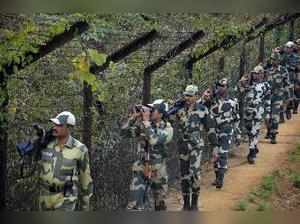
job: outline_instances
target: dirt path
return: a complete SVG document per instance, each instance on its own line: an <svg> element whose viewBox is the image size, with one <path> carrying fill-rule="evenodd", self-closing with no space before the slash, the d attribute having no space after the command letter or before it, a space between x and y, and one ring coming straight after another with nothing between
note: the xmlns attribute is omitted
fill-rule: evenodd
<svg viewBox="0 0 300 224"><path fill-rule="evenodd" d="M230 160L230 167L225 178L225 186L220 192L210 185L214 177L212 171L203 175L203 185L201 191L201 206L199 203L200 210L205 211L229 211L237 204L239 200L246 196L252 189L260 183L263 177L270 173L275 169L279 167L286 157L289 150L293 149L296 144L300 142L300 115L294 115L292 119L280 125L278 140L278 144L273 145L264 139L264 133L261 134L261 140L259 144L260 153L259 154L255 165L249 165L246 161L247 149L246 145L242 145L241 148L234 158ZM181 210L182 207L181 196L178 190L172 189L170 191L170 195L167 200L168 210L175 211Z"/></svg>

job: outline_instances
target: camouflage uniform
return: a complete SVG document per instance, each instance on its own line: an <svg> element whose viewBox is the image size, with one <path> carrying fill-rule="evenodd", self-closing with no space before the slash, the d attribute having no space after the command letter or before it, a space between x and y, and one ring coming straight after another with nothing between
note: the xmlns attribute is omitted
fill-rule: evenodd
<svg viewBox="0 0 300 224"><path fill-rule="evenodd" d="M122 135L126 137L132 137L137 138L139 160L135 161L132 167L133 177L130 187L130 197L127 209L136 209L141 210L145 208L145 193L147 185L149 184L155 200L155 206L161 208L155 210L164 210L165 208L164 200L166 196L168 188L168 178L166 166L167 150L167 145L171 140L173 136L173 129L170 123L162 120L159 124L150 123L149 121L140 121L129 119L129 121L122 129ZM148 160L151 168L151 176L150 180L145 177L145 161ZM149 151L149 158L147 158L147 146Z"/></svg>
<svg viewBox="0 0 300 224"><path fill-rule="evenodd" d="M90 173L89 156L87 147L71 136L70 135L65 145L59 146L56 140L48 144L46 148L41 151L40 169L41 167L40 176L40 183L41 187L40 191L39 206L40 210L53 210L72 211L76 209L78 204L81 210L89 210L89 202L93 192L92 179ZM68 188L65 187L70 184Z"/></svg>
<svg viewBox="0 0 300 224"><path fill-rule="evenodd" d="M295 100L294 104L295 104L293 109L294 109L293 113L296 114L298 113L298 108L300 100L300 71L299 73L298 71L297 76L295 83Z"/></svg>
<svg viewBox="0 0 300 224"><path fill-rule="evenodd" d="M295 98L295 83L297 79L297 68L299 64L299 55L295 52L287 53L289 52L284 52L283 57L283 63L286 67L288 69L289 79L290 82L289 85L286 89L286 90L288 97L286 108L286 114L288 119L292 118L291 117L291 110L293 109Z"/></svg>
<svg viewBox="0 0 300 224"><path fill-rule="evenodd" d="M280 118L280 112L283 105L285 94L285 90L289 85L288 72L286 68L280 65L276 66L273 66L267 70L268 75L267 77L269 83L271 87L271 113L269 118L270 119L266 121L267 125L267 134L266 138L270 138L271 139L271 143L276 144L276 135L278 134L278 130Z"/></svg>
<svg viewBox="0 0 300 224"><path fill-rule="evenodd" d="M237 99L232 99L227 95L222 97L218 96L215 97L213 106L211 108L211 113L216 123L216 131L219 144L219 147L217 151L217 157L214 162L214 164L216 175L216 187L220 189L223 185L223 182L225 173L228 168L228 155L230 148L234 131L233 129L239 125L240 118L239 115L239 109Z"/></svg>
<svg viewBox="0 0 300 224"><path fill-rule="evenodd" d="M252 80L252 83L245 89L246 93L244 100L244 115L245 125L249 139L249 152L248 159L249 163L254 163L254 160L258 151L257 145L259 140L259 134L264 113L270 114L271 110L270 103L270 85L266 82L256 82Z"/></svg>
<svg viewBox="0 0 300 224"><path fill-rule="evenodd" d="M191 109L185 107L179 110L176 115L179 125L179 136L178 142L180 163L181 177L181 187L184 200L189 201L184 204L189 204L190 197L192 192L192 201L194 197L198 197L199 192L200 190L201 166L202 151L205 149L203 133L205 130L208 131L208 139L212 145L217 145L217 142L214 125L213 121L206 106L198 102L197 101Z"/></svg>

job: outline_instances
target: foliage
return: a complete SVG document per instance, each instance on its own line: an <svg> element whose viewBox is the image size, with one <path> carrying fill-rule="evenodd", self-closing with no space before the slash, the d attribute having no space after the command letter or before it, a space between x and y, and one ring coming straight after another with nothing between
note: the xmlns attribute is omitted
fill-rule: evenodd
<svg viewBox="0 0 300 224"><path fill-rule="evenodd" d="M65 110L71 111L75 114L79 124L74 130L74 136L79 139L82 135L83 109L83 97L82 90L84 81L92 86L93 95L105 104L106 113L98 114L96 108L92 108L93 121L92 134L93 145L90 150L92 157L92 169L97 191L92 204L94 209L113 210L119 210L124 208L127 202L131 174L130 169L131 163L136 157L134 140L122 139L119 134L120 130L120 124L127 115L128 106L141 102L142 98L143 74L144 68L152 63L182 41L188 38L192 32L202 29L206 34L205 38L195 44L194 48L185 51L152 74L152 98L176 99L180 95L186 84L195 83L203 89L212 84L220 75L218 69L218 61L220 57L225 55L225 64L224 75L233 79L237 77L239 70L239 59L241 44L229 50L220 50L195 64L193 71L193 78L189 79L183 65L190 55L199 55L227 35L233 35L240 36L265 15L252 16L246 15L211 14L173 13L164 14L150 13L90 14L81 13L67 14L69 13L51 14L36 13L31 15L18 15L13 19L9 17L9 26L0 27L0 73L4 65L12 63L24 63L31 58L24 57L27 51L36 52L39 46L44 44L54 36L69 28L76 21L83 20L89 23L89 31L21 71L17 71L9 77L8 84L9 103L8 108L9 156L8 183L10 187L8 194L9 208L17 210L31 210L36 207L30 199L35 193L34 177L17 182L19 169L18 162L18 156L14 147L16 143L23 139L29 138L32 134L31 124L37 122L49 128L48 119ZM90 69L94 64L101 66L106 60L107 56L153 28L159 32L160 37L118 62L110 64L109 68L100 74L91 74ZM257 58L257 41L247 44L247 70L251 69ZM271 33L266 39L268 49L275 46ZM171 148L170 155L176 163L176 148ZM170 182L174 182L177 174L170 172ZM284 41L286 30L280 41ZM0 118L6 115L0 112ZM0 98L5 95L1 91Z"/></svg>

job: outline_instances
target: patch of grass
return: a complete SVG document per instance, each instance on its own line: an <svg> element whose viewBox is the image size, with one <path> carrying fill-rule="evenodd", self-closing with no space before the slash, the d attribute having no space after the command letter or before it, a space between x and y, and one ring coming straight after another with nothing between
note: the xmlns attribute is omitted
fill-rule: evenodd
<svg viewBox="0 0 300 224"><path fill-rule="evenodd" d="M248 207L248 202L245 200L241 200L234 209L234 210L239 211L246 211Z"/></svg>
<svg viewBox="0 0 300 224"><path fill-rule="evenodd" d="M297 146L296 150L289 152L288 156L288 160L291 162L300 162L300 146Z"/></svg>
<svg viewBox="0 0 300 224"><path fill-rule="evenodd" d="M262 182L260 186L257 190L258 191L254 192L255 196L259 197L258 198L266 200L267 199L271 196L275 189L276 174L272 174L274 175L271 175L264 177Z"/></svg>
<svg viewBox="0 0 300 224"><path fill-rule="evenodd" d="M291 175L291 179L293 183L293 186L299 189L300 189L300 173L294 173Z"/></svg>
<svg viewBox="0 0 300 224"><path fill-rule="evenodd" d="M265 211L269 209L270 209L270 204L268 202L264 201L263 201L259 203L257 209L255 210L260 211Z"/></svg>

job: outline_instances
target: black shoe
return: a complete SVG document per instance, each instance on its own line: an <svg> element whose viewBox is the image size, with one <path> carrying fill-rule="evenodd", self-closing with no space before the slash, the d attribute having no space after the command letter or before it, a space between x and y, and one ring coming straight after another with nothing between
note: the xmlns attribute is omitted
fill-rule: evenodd
<svg viewBox="0 0 300 224"><path fill-rule="evenodd" d="M270 134L271 133L267 132L265 138L265 139L269 139L270 138Z"/></svg>
<svg viewBox="0 0 300 224"><path fill-rule="evenodd" d="M184 204L182 210L185 211L189 211L191 209L190 202L190 194L186 194L184 195L183 196Z"/></svg>
<svg viewBox="0 0 300 224"><path fill-rule="evenodd" d="M292 116L291 110L287 110L286 112L286 116L287 120L289 120L293 117Z"/></svg>
<svg viewBox="0 0 300 224"><path fill-rule="evenodd" d="M216 181L216 189L221 189L223 186L225 171L225 169L221 169L223 168L219 169L218 174Z"/></svg>
<svg viewBox="0 0 300 224"><path fill-rule="evenodd" d="M198 200L199 194L197 193L193 193L192 196L191 210L193 211L197 211L198 209Z"/></svg>
<svg viewBox="0 0 300 224"><path fill-rule="evenodd" d="M276 136L274 133L271 137L271 139L270 143L273 144L277 144L276 137Z"/></svg>
<svg viewBox="0 0 300 224"><path fill-rule="evenodd" d="M256 154L255 151L257 150L253 149L255 150L250 150L249 155L248 153L247 159L248 163L252 165L253 164L255 164L255 158Z"/></svg>

